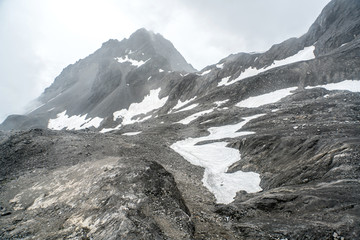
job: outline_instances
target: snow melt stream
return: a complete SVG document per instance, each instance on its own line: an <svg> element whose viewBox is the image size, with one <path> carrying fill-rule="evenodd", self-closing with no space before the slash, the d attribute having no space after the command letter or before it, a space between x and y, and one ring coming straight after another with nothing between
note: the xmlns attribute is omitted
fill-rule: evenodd
<svg viewBox="0 0 360 240"><path fill-rule="evenodd" d="M195 145L200 142L210 140L218 140L226 138L232 138L245 135L253 134L255 132L236 132L251 120L264 115L260 114L244 118L244 121L237 124L218 127L212 127L207 130L211 133L207 136L196 138L189 138L175 143L171 145L171 148L182 156L192 164L205 168L203 179L203 183L214 195L218 203L222 203L227 204L232 202L238 191L243 190L247 192L257 192L262 190L260 186L260 175L253 172L244 172L240 171L233 173L227 173L228 167L232 164L240 160L240 154L238 150L226 147L227 142L217 142L200 145Z"/></svg>

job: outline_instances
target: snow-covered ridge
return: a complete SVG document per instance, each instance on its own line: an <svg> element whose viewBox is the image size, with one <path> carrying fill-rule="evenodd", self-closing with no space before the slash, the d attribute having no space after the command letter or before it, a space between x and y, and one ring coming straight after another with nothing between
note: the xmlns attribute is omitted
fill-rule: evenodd
<svg viewBox="0 0 360 240"><path fill-rule="evenodd" d="M253 134L253 132L236 132L240 129L248 122L253 119L254 119L264 115L260 114L244 118L244 121L237 124L218 127L213 127L208 129L210 134L208 136L196 138L188 138L170 145L172 149L177 152L192 164L206 168L205 170L202 182L214 195L218 203L222 203L227 204L233 201L233 199L238 191L243 190L250 192L254 192L261 191L259 174L252 172L244 172L240 171L233 173L226 173L229 166L240 159L240 154L238 150L226 147L227 143L225 142L218 142L201 145L195 145L200 142L210 140L218 140L226 138L232 138L249 134Z"/></svg>
<svg viewBox="0 0 360 240"><path fill-rule="evenodd" d="M98 128L103 120L104 119L98 117L86 119L87 115L87 114L80 116L82 115L74 115L70 117L66 114L66 109L65 111L58 114L57 113L57 118L53 119L49 119L48 126L49 129L56 130L61 130L65 128L67 129L65 130L79 130L88 128L93 127Z"/></svg>
<svg viewBox="0 0 360 240"><path fill-rule="evenodd" d="M284 59L280 60L276 60L269 66L268 66L258 69L251 67L248 68L243 72L237 78L232 80L229 82L226 81L231 77L225 78L224 77L220 83L218 83L218 86L227 86L246 78L254 76L274 68L302 61L310 60L315 58L314 52L315 48L314 46L308 46L310 47L305 47L305 48L294 55Z"/></svg>
<svg viewBox="0 0 360 240"><path fill-rule="evenodd" d="M126 54L125 57L121 57L113 58L120 63L125 63L127 62L136 67L139 67L143 65L148 61L152 58L150 58L144 61L142 60L139 61L134 59L129 58L128 54L127 56Z"/></svg>

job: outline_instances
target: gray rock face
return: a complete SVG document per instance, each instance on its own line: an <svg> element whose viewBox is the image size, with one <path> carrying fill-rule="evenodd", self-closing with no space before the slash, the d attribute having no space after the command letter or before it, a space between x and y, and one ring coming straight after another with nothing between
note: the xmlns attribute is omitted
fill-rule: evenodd
<svg viewBox="0 0 360 240"><path fill-rule="evenodd" d="M46 104L26 116L11 116L1 125L1 129L15 129L42 128L23 131L0 132L0 238L11 239L217 239L360 239L359 185L360 181L360 124L360 39L358 35L360 23L360 6L357 0L333 0L325 8L306 34L275 45L265 53L237 53L196 72L163 36L141 29L123 41L110 40L92 55L66 68L40 98ZM173 150L174 144L186 140L208 136L218 134L218 138L196 142L198 147L225 142L228 148L216 149L208 161L218 161L219 166L230 157L224 153L230 149L242 155L226 167L225 176L242 172L259 174L261 191L247 192L240 190L229 204L220 204L205 175L209 171L189 146L185 146L186 154ZM99 117L104 118L99 127L78 131L53 131L46 129L48 121L65 110L69 116L88 114L88 118ZM113 120L113 113L119 110L134 111L152 90L161 88L157 97L165 100L162 105L148 112L141 112L144 121L134 121L139 116L134 115L131 124L118 125L124 120ZM247 134L232 136L221 127L242 123L247 116L258 116L236 130ZM348 90L333 90L327 87L314 87L354 79ZM199 162L194 166L188 158L195 158ZM98 132L107 128L114 130L104 134ZM274 93L287 93L278 99ZM223 181L218 189L227 187ZM200 151L205 157L208 152Z"/></svg>
<svg viewBox="0 0 360 240"><path fill-rule="evenodd" d="M176 185L173 176L157 163L135 155L126 154L127 150L135 146L113 136L108 137L94 134L52 132L41 130L32 130L27 132L16 134L2 139L0 147L2 154L1 185L2 193L0 198L1 206L1 227L0 235L1 239L25 239L29 238L44 239L116 239L120 238L133 239L190 239L194 231L194 226L190 218L190 213Z"/></svg>

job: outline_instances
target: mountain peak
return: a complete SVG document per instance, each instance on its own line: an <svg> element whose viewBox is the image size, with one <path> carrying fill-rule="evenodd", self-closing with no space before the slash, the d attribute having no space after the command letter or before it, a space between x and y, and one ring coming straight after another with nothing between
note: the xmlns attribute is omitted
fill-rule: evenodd
<svg viewBox="0 0 360 240"><path fill-rule="evenodd" d="M130 35L129 39L138 37L147 36L152 36L156 35L153 31L149 30L148 30L145 28L140 28Z"/></svg>
<svg viewBox="0 0 360 240"><path fill-rule="evenodd" d="M172 70L178 71L195 72L196 70L189 64L188 64L184 58L178 51L170 41L164 38L161 34L150 31L144 28L141 28L136 31L127 39L127 43L131 50L140 50L146 52L151 52L160 55L169 61L170 66Z"/></svg>
<svg viewBox="0 0 360 240"><path fill-rule="evenodd" d="M305 35L308 43L312 43L316 42L316 54L325 54L330 51L337 48L343 44L347 43L355 39L360 33L360 28L358 27L360 24L360 1L356 0L332 0L329 4L325 6L321 13L316 20L311 26L307 34Z"/></svg>

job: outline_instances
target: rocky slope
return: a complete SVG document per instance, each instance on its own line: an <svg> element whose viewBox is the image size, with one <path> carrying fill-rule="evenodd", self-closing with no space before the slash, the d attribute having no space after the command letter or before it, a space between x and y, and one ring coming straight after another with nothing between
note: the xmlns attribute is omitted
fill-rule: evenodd
<svg viewBox="0 0 360 240"><path fill-rule="evenodd" d="M197 72L187 63L169 42L159 35L141 29L124 41L110 40L92 55L66 68L39 99L44 105L24 116L10 116L1 126L2 130L23 129L29 130L0 132L1 183L0 188L1 225L0 238L7 239L298 239L358 239L360 235L360 196L358 192L360 181L360 106L360 3L356 0L333 0L325 8L306 34L275 45L265 53L241 53L232 55Z"/></svg>

